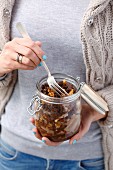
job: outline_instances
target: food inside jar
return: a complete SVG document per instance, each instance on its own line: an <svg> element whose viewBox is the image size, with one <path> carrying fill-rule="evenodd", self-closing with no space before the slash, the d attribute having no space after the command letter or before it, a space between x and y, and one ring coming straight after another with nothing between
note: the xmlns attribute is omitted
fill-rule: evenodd
<svg viewBox="0 0 113 170"><path fill-rule="evenodd" d="M76 89L73 84L72 84L68 82L64 79L63 81L57 82L61 88L62 87L69 95L75 94L73 93L76 93ZM56 97L60 98L61 97L65 97L63 96L59 96L55 91L51 89L47 83L46 83L42 85L41 90L42 93L51 97Z"/></svg>
<svg viewBox="0 0 113 170"><path fill-rule="evenodd" d="M79 131L78 130L80 123L80 113L77 113L77 109L79 103L80 106L80 102L79 97L77 100L70 103L60 104L51 103L44 101L42 101L42 106L40 110L36 113L36 117L35 124L38 129L39 133L43 136L48 137L51 141L58 142L64 141L70 138L75 134ZM76 88L70 83L64 80L57 83L63 88L64 89L65 89L68 94L71 95L75 93L76 93ZM47 83L43 84L41 88L41 92L48 96L53 97L59 97L57 98L61 97L59 96L52 90L51 90Z"/></svg>

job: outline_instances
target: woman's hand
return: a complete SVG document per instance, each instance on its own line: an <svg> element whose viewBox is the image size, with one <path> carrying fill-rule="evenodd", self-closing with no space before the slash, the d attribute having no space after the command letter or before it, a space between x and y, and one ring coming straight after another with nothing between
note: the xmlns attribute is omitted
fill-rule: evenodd
<svg viewBox="0 0 113 170"><path fill-rule="evenodd" d="M83 104L85 105L82 105L81 122L79 130L79 132L70 139L69 143L72 144L83 137L88 131L92 122L93 122L106 117L106 115L103 115L97 112L87 104Z"/></svg>
<svg viewBox="0 0 113 170"><path fill-rule="evenodd" d="M73 141L76 141L82 138L88 131L90 127L91 123L105 117L105 115L103 115L97 112L93 109L87 104L83 104L85 105L82 105L81 122L80 129L79 127L79 132L70 139L69 142L71 144L73 144ZM53 142L48 139L49 138L43 137L41 136L38 131L37 128L34 128L33 131L34 132L36 137L46 143L47 145L52 146L56 146L60 144L62 143L60 142ZM32 118L30 120L34 125L35 120Z"/></svg>
<svg viewBox="0 0 113 170"><path fill-rule="evenodd" d="M54 142L50 141L47 137L42 137L39 133L37 128L35 128L34 127L33 132L38 139L42 140L42 143L43 141L46 145L51 146L57 146L61 144L63 142ZM30 118L30 122L34 125L35 125L35 119L34 118Z"/></svg>
<svg viewBox="0 0 113 170"><path fill-rule="evenodd" d="M40 63L41 59L44 54L43 50L39 47L41 47L41 42L37 41L38 42L35 42L28 38L14 38L13 40L5 44L5 45L0 55L0 76L4 75L2 74L8 73L14 70L18 69L27 70L31 70L35 69L38 64ZM17 62L17 58L18 54L22 56L22 63Z"/></svg>

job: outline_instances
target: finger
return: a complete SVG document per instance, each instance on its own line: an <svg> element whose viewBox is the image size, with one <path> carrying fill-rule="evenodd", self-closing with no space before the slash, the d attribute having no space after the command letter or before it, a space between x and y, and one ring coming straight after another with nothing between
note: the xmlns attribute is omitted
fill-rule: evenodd
<svg viewBox="0 0 113 170"><path fill-rule="evenodd" d="M17 60L17 55L19 55L15 52L14 51L12 47L11 49L11 42L8 42L5 46L2 52L3 52L4 60L5 58L4 63L6 72L8 72L12 71L16 69L28 70L32 70L36 67L33 63L29 61L30 65L21 64L15 60Z"/></svg>
<svg viewBox="0 0 113 170"><path fill-rule="evenodd" d="M32 70L36 67L33 63L33 62L28 59L27 58L22 56L22 59L20 64L17 60L17 58L18 54L13 52L12 54L12 58L15 60L11 60L11 63L9 67L11 67L12 70L17 69L28 70Z"/></svg>
<svg viewBox="0 0 113 170"><path fill-rule="evenodd" d="M69 144L73 144L77 142L75 141L77 141L82 137L82 133L81 126L80 127L78 133L72 137L69 141Z"/></svg>
<svg viewBox="0 0 113 170"><path fill-rule="evenodd" d="M22 57L21 64L23 64L31 67L36 68L36 64L35 66L34 62L31 62L33 61L28 58L23 56L20 57ZM44 54L42 58L44 59L42 60L46 60L46 56ZM38 65L38 66L42 66L43 65L41 61ZM18 54L17 53L17 55L18 55Z"/></svg>
<svg viewBox="0 0 113 170"><path fill-rule="evenodd" d="M35 68L37 65L33 64L35 63L31 61L33 60L26 58L28 57L24 57L23 55L22 62L24 64ZM42 56L43 60L46 60L47 56L46 58L46 55L44 55ZM38 65L38 66L42 66L43 65L41 61Z"/></svg>
<svg viewBox="0 0 113 170"><path fill-rule="evenodd" d="M42 137L42 140L46 145L51 146L57 146L61 144L63 142L54 142L50 141L47 137Z"/></svg>
<svg viewBox="0 0 113 170"><path fill-rule="evenodd" d="M32 65L33 65L37 66L40 62L40 60L34 52L29 48L25 46L19 45L21 44L16 43L16 41L14 41L11 43L12 49L13 47L14 52L18 53L23 56L24 56L32 61ZM26 59L25 65L27 61L30 61ZM14 58L13 58L14 60L16 59Z"/></svg>
<svg viewBox="0 0 113 170"><path fill-rule="evenodd" d="M22 63L19 63L17 60L17 56L18 54L12 51L11 50L9 54L8 52L6 59L7 57L7 60L5 60L6 65L8 69L8 71L11 71L16 69L27 70L32 70L36 68L36 65L29 59L23 56L22 59ZM12 58L9 57L10 55L11 57Z"/></svg>
<svg viewBox="0 0 113 170"><path fill-rule="evenodd" d="M16 61L13 63L13 64L15 68L15 69L26 70L34 70L34 67L22 64L21 64Z"/></svg>
<svg viewBox="0 0 113 170"><path fill-rule="evenodd" d="M32 130L34 134L38 139L42 140L42 137L38 131L38 130L39 129L35 128Z"/></svg>
<svg viewBox="0 0 113 170"><path fill-rule="evenodd" d="M79 132L70 139L69 143L71 144L76 143L76 141L80 140L88 131L90 127L91 123L88 123L84 125L82 124L80 125Z"/></svg>
<svg viewBox="0 0 113 170"><path fill-rule="evenodd" d="M35 67L24 65L25 64L20 64L20 63L16 61L11 59L7 59L6 61L5 59L5 68L6 68L8 72L12 71L16 69L29 70L33 70L34 68ZM12 55L14 55L13 52Z"/></svg>
<svg viewBox="0 0 113 170"><path fill-rule="evenodd" d="M42 46L42 43L39 41L34 42L40 47Z"/></svg>
<svg viewBox="0 0 113 170"><path fill-rule="evenodd" d="M29 48L33 51L34 51L34 52L37 56L38 57L39 57L41 61L42 59L43 54L44 56L44 52L35 42L28 38L15 38L14 41L23 46L25 46Z"/></svg>
<svg viewBox="0 0 113 170"><path fill-rule="evenodd" d="M82 138L82 134L80 132L80 131L69 140L69 144L74 144L79 140Z"/></svg>
<svg viewBox="0 0 113 170"><path fill-rule="evenodd" d="M22 64L32 67L36 68L35 67L37 66L33 63L35 62L31 62L33 61L28 58L23 56L22 57Z"/></svg>
<svg viewBox="0 0 113 170"><path fill-rule="evenodd" d="M29 119L32 124L35 125L35 119L32 117Z"/></svg>

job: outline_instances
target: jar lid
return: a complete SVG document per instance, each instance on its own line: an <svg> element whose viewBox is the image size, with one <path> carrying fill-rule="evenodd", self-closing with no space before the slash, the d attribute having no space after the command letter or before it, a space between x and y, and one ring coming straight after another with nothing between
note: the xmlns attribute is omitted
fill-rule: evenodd
<svg viewBox="0 0 113 170"><path fill-rule="evenodd" d="M104 115L109 111L108 106L108 104L102 99L104 98L102 98L90 87L85 83L84 82L79 84L81 84L81 97L92 107L98 112Z"/></svg>

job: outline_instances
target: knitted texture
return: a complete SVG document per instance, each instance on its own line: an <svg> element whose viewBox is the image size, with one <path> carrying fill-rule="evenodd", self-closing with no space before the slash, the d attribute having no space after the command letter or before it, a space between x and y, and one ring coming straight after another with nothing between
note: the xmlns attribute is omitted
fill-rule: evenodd
<svg viewBox="0 0 113 170"><path fill-rule="evenodd" d="M6 42L10 40L10 33L9 35L10 30L10 26L11 14L13 6L15 1L13 0L0 0L0 49L2 49ZM8 75L4 80L0 81L0 115L2 114L5 108L6 103L7 103L10 98L16 82L17 78L17 73L16 71L12 74L13 73L8 74Z"/></svg>
<svg viewBox="0 0 113 170"><path fill-rule="evenodd" d="M105 159L105 169L108 170L112 170L113 164L113 148L112 144L113 138L113 63L112 59L113 49L113 41L112 37L113 33L113 18L112 20L113 14L113 6L112 1L108 0L99 0L95 1L91 1L91 2L84 16L81 26L81 37L83 48L83 54L86 67L86 76L87 82L94 90L98 90L98 92L102 97L104 99L107 101L109 108L109 112L107 118L104 120L99 121L99 124L101 128L103 136L103 147ZM93 21L90 24L89 21Z"/></svg>
<svg viewBox="0 0 113 170"><path fill-rule="evenodd" d="M81 24L81 37L83 49L83 54L84 60L86 67L86 80L89 85L95 90L107 101L109 108L109 112L107 117L106 120L100 121L99 120L99 124L102 130L103 140L103 147L105 155L105 169L108 170L112 170L113 164L113 147L112 143L113 139L113 59L112 55L113 51L113 37L112 39L113 31L113 1L111 0L91 0L91 1L87 10L83 18L83 20ZM2 49L5 43L10 39L9 32L9 28L11 16L12 9L14 4L14 0L0 0L0 48ZM0 88L0 113L4 110L5 106L9 99L13 91L14 86L16 81L16 75L17 77L16 73L15 76L10 76L10 79L8 79L7 85ZM7 18L4 14L4 10L8 9L10 14Z"/></svg>
<svg viewBox="0 0 113 170"><path fill-rule="evenodd" d="M110 84L112 84L113 80L112 81L113 73L113 63L111 62L112 60L112 41L113 43L112 36L112 5L106 1L103 4L103 5L95 7L96 8L91 8L91 2L89 6L90 7L87 11L83 19L83 21L81 27L81 35L83 46L83 50L84 58L87 69L87 76L86 74L87 79L87 83L91 84L92 87L96 90L97 90L101 89ZM92 25L88 26L88 20L93 17L93 21ZM105 4L109 4L106 7L105 9ZM99 82L97 78L99 78L101 79ZM92 2L92 6L94 6L93 4ZM99 2L98 0L98 2L97 5ZM94 4L96 3L95 1Z"/></svg>
<svg viewBox="0 0 113 170"><path fill-rule="evenodd" d="M0 0L0 48L2 49L4 45L10 38L9 31L10 33L10 22L11 18L12 8L14 4L15 0Z"/></svg>
<svg viewBox="0 0 113 170"><path fill-rule="evenodd" d="M106 169L108 170L112 170L113 168L113 147L112 143L113 139L113 85L112 85L110 86L109 86L98 92L102 97L104 99L108 102L106 103L109 103L109 112L107 117L108 118L104 120L100 120L99 123L102 131L103 137L103 148L105 155L105 161Z"/></svg>

